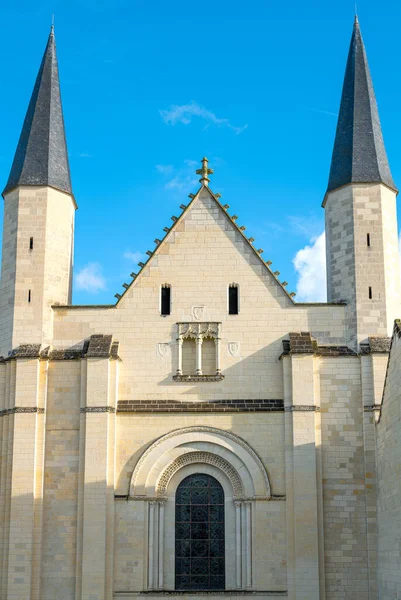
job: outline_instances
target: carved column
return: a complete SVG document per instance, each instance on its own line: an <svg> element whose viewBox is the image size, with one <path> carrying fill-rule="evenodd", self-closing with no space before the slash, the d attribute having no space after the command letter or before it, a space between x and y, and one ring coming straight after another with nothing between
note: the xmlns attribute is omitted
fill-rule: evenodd
<svg viewBox="0 0 401 600"><path fill-rule="evenodd" d="M148 515L148 590L163 590L164 584L164 541L165 499L153 500L149 502Z"/></svg>
<svg viewBox="0 0 401 600"><path fill-rule="evenodd" d="M220 355L220 345L221 339L218 334L218 336L215 339L215 343L216 363L216 375L220 375L221 374Z"/></svg>
<svg viewBox="0 0 401 600"><path fill-rule="evenodd" d="M235 501L236 523L236 585L237 589L242 589L242 563L241 532L241 501Z"/></svg>
<svg viewBox="0 0 401 600"><path fill-rule="evenodd" d="M148 539L148 589L151 590L154 588L154 557L155 551L154 547L155 537L155 516L156 502L153 501L149 503L149 510Z"/></svg>
<svg viewBox="0 0 401 600"><path fill-rule="evenodd" d="M251 502L247 500L244 504L245 512L245 536L246 558L246 589L251 589L252 585L252 557L251 534Z"/></svg>
<svg viewBox="0 0 401 600"><path fill-rule="evenodd" d="M180 333L178 339L177 337L178 353L178 367L176 373L177 375L181 375L183 374L182 367L182 353L183 343L183 339L181 334Z"/></svg>
<svg viewBox="0 0 401 600"><path fill-rule="evenodd" d="M161 499L158 503L159 528L158 533L159 544L158 561L158 586L159 590L163 590L164 584L164 523L165 501Z"/></svg>
<svg viewBox="0 0 401 600"><path fill-rule="evenodd" d="M199 333L198 334L196 338L196 375L202 375L202 347L203 339Z"/></svg>

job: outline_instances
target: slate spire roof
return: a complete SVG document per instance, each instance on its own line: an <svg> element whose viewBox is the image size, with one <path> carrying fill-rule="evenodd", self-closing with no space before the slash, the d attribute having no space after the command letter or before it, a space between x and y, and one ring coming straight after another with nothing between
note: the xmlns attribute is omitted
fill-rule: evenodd
<svg viewBox="0 0 401 600"><path fill-rule="evenodd" d="M69 166L60 91L55 39L53 26L52 26L23 125L8 181L4 190L3 195L19 185L50 186L67 193L72 194Z"/></svg>
<svg viewBox="0 0 401 600"><path fill-rule="evenodd" d="M330 192L349 183L371 183L380 182L392 189L397 191L391 174L383 139L377 105L372 82L365 49L361 34L358 18L356 16L354 25L345 73L339 114L333 152L327 192Z"/></svg>

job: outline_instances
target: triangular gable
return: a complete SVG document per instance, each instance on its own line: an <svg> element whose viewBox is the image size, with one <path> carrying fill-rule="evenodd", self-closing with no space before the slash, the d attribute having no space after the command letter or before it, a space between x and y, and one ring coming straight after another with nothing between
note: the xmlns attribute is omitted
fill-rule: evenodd
<svg viewBox="0 0 401 600"><path fill-rule="evenodd" d="M276 283L293 304L295 304L293 299L294 293L290 294L285 287L286 283L281 283L277 278L278 276L270 268L271 261L264 261L261 256L262 251L255 249L251 242L244 233L245 228L239 227L236 223L237 216L230 217L227 212L228 206L223 206L216 195L212 192L208 186L202 185L194 196L191 195L191 200L187 206L183 210L180 216L176 218L173 224L170 228L165 228L166 233L164 237L156 247L152 253L148 252L149 257L146 263L138 263L140 267L140 271L136 274L132 274L134 280L129 284L123 284L126 290L121 294L116 294L117 301L116 305L117 307L129 289L138 281L146 267L150 266L153 259L168 240L171 235L189 212L200 196L202 191L206 191L217 205L236 231L240 234L247 245L252 251L269 274Z"/></svg>

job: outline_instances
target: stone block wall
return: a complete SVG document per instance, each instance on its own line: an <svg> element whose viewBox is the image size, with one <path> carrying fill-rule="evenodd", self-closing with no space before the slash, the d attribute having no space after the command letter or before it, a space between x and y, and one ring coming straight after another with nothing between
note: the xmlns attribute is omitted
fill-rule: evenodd
<svg viewBox="0 0 401 600"><path fill-rule="evenodd" d="M379 600L399 600L401 596L401 386L401 343L399 325L395 329L390 357L380 418L376 428L377 450L378 510L378 570Z"/></svg>

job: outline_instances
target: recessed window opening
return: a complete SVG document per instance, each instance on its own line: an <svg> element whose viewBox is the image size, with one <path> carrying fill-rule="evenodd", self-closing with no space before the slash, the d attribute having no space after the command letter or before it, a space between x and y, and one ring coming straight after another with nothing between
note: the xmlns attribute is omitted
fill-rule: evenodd
<svg viewBox="0 0 401 600"><path fill-rule="evenodd" d="M175 518L175 590L225 590L225 557L224 492L220 483L212 476L200 473L196 473L187 477L181 482L176 491Z"/></svg>
<svg viewBox="0 0 401 600"><path fill-rule="evenodd" d="M161 306L160 310L162 316L166 316L171 314L171 286L168 284L163 284L161 288Z"/></svg>
<svg viewBox="0 0 401 600"><path fill-rule="evenodd" d="M29 288L28 295L28 303L32 302L31 301L31 291Z"/></svg>
<svg viewBox="0 0 401 600"><path fill-rule="evenodd" d="M238 284L233 283L229 285L228 292L228 311L230 315L235 315L239 314L239 288Z"/></svg>
<svg viewBox="0 0 401 600"><path fill-rule="evenodd" d="M33 250L33 237L30 237L29 249L32 250Z"/></svg>
<svg viewBox="0 0 401 600"><path fill-rule="evenodd" d="M369 286L369 299L372 299L372 288L373 287Z"/></svg>
<svg viewBox="0 0 401 600"><path fill-rule="evenodd" d="M370 233L367 233L367 245L369 248L371 244L370 243Z"/></svg>

